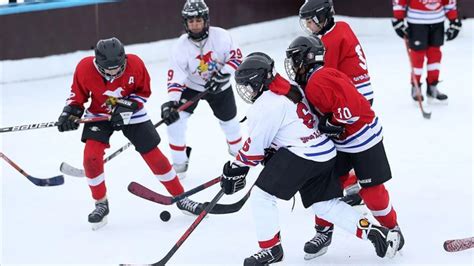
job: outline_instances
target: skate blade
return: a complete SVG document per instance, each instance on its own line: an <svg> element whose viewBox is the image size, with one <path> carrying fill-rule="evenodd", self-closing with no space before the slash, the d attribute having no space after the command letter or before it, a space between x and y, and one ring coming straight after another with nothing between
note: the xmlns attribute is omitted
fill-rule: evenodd
<svg viewBox="0 0 474 266"><path fill-rule="evenodd" d="M107 216L105 216L101 222L95 223L91 223L91 227L93 231L96 231L100 229L106 225L108 223Z"/></svg>
<svg viewBox="0 0 474 266"><path fill-rule="evenodd" d="M323 255L327 252L328 248L329 247L325 247L323 248L318 252L313 254L309 253L305 253L304 259L307 260L311 260L315 258Z"/></svg>
<svg viewBox="0 0 474 266"><path fill-rule="evenodd" d="M389 258L393 258L396 254L398 250L400 242L400 234L396 231L390 231L387 236L388 247L386 252L385 257Z"/></svg>

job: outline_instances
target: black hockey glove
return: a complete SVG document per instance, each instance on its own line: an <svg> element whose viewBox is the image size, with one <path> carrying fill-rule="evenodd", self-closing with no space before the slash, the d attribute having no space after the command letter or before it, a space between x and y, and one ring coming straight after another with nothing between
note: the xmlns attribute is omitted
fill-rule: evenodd
<svg viewBox="0 0 474 266"><path fill-rule="evenodd" d="M334 138L336 139L340 137L344 132L345 130L343 126L334 125L330 122L332 115L332 113L328 113L321 117L319 121L318 128L321 133L323 133L330 138Z"/></svg>
<svg viewBox="0 0 474 266"><path fill-rule="evenodd" d="M231 165L230 160L223 166L223 173L221 177L220 185L224 192L224 193L229 195L237 192L244 188L246 184L246 175L248 174L250 167L241 167L234 164Z"/></svg>
<svg viewBox="0 0 474 266"><path fill-rule="evenodd" d="M79 125L79 124L74 122L75 119L81 118L81 117L83 113L83 109L77 106L67 105L66 105L63 110L59 118L58 119L57 126L59 131L62 132L67 131L74 130L78 129Z"/></svg>
<svg viewBox="0 0 474 266"><path fill-rule="evenodd" d="M114 130L120 130L122 129L124 125L128 125L133 114L138 108L139 106L137 102L136 101L121 99L115 99L115 107L111 117L110 121Z"/></svg>
<svg viewBox="0 0 474 266"><path fill-rule="evenodd" d="M169 125L175 122L180 118L178 110L177 110L179 106L179 102L175 101L171 101L164 103L161 107L161 117L164 121L166 125Z"/></svg>
<svg viewBox="0 0 474 266"><path fill-rule="evenodd" d="M222 91L222 90L230 81L231 74L225 73L220 72L222 71L218 71L214 73L214 74L210 79L205 85L205 87L211 95L212 94L216 94Z"/></svg>
<svg viewBox="0 0 474 266"><path fill-rule="evenodd" d="M408 27L405 23L406 22L402 19L396 20L398 19L392 19L392 24L395 31L397 35L401 38L403 38L407 37L407 33Z"/></svg>
<svg viewBox="0 0 474 266"><path fill-rule="evenodd" d="M263 166L267 165L269 161L277 151L276 149L272 148L267 148L265 149L264 150L264 158L261 162L261 163Z"/></svg>
<svg viewBox="0 0 474 266"><path fill-rule="evenodd" d="M450 20L450 24L447 30L446 31L447 41L449 41L455 39L458 35L461 29L462 25L461 21L458 19L453 19L455 20Z"/></svg>

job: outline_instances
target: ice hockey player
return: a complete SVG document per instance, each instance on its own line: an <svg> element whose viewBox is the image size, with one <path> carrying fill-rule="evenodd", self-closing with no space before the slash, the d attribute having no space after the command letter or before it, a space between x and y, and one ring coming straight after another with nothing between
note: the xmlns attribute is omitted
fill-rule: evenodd
<svg viewBox="0 0 474 266"><path fill-rule="evenodd" d="M310 105L320 117L318 129L333 139L338 152L335 168L335 176L343 176L353 169L362 187L359 193L374 217L384 226L398 233L398 250L404 246L404 240L398 225L396 213L390 202L389 195L383 183L391 179L391 173L389 164L383 145L382 125L372 109L369 103L357 90L349 78L341 72L333 68L323 67L324 45L319 38L312 36L301 36L293 40L286 52L285 68L289 77L301 86ZM316 221L316 234L314 238L305 244L306 259L310 259L324 254L331 242L333 229L333 224L317 216ZM270 87L272 91L284 95L292 91L288 80L286 86Z"/></svg>
<svg viewBox="0 0 474 266"><path fill-rule="evenodd" d="M299 191L305 208L312 207L314 213L334 222L349 232L363 239L368 239L374 244L378 257L393 257L397 251L393 241L398 238L398 233L370 223L347 204L337 199L343 194L337 178L331 176L335 162L336 152L333 142L317 130L315 118L301 92L296 88L291 96L282 96L269 91L269 88L284 85L286 81L274 71L274 61L265 53L252 53L240 65L235 74L237 92L244 101L252 104L247 114L249 131L249 136L233 162L228 162L224 165L221 186L226 194L232 194L242 189L246 183L246 176L250 168L261 163L265 165L252 189L251 199L254 219L260 251L244 260L244 265L266 265L282 261L284 253L281 242L278 216L277 199L289 200Z"/></svg>
<svg viewBox="0 0 474 266"><path fill-rule="evenodd" d="M186 133L188 120L197 106L198 101L179 114L176 110L179 105L187 101L206 89L209 93L202 98L208 102L224 133L227 140L228 152L234 157L242 144L242 139L239 122L237 118L237 110L234 96L230 81L231 76L240 64L242 57L241 51L233 41L228 31L218 27L210 27L209 9L203 0L188 0L182 10L182 15L185 29L187 33L180 36L172 51L168 73L168 91L169 101L162 105L162 118L166 121L170 148L173 161L173 166L180 178L184 178L188 167L191 148L186 145Z"/></svg>
<svg viewBox="0 0 474 266"><path fill-rule="evenodd" d="M444 34L448 41L455 39L458 35L461 29L462 24L458 16L456 4L456 0L437 0L423 1L393 0L393 13L394 17L392 23L396 34L402 38L407 40L410 51L409 55L412 63L417 85L421 84L421 79L425 58L427 59L427 76L426 80L427 90L426 94L429 101L447 101L448 96L438 90L438 87L442 55L441 48L444 42ZM412 98L416 101L419 93L412 79L412 88L411 92ZM446 17L450 22L449 27L445 32L444 23ZM420 96L423 101L423 95Z"/></svg>
<svg viewBox="0 0 474 266"><path fill-rule="evenodd" d="M170 194L177 195L185 192L172 166L157 146L161 140L151 121L144 106L151 93L149 74L142 60L134 54L126 54L122 43L116 38L99 40L95 48L95 56L86 57L80 61L76 68L73 79L70 96L58 120L58 128L60 132L78 129L79 124L75 123L72 118L80 118L84 112L84 104L91 98L91 104L85 112L85 117L111 116L110 121L87 123L84 127L81 140L85 143L83 163L88 184L92 193L92 197L96 201L95 208L88 216L88 220L94 230L98 229L106 224L109 211L106 189L103 157L105 149L110 147L109 140L114 131L121 131L130 141L148 165L158 180L163 184ZM180 209L195 214L199 213L200 204L186 198L176 204Z"/></svg>
<svg viewBox="0 0 474 266"><path fill-rule="evenodd" d="M341 21L335 22L334 15L335 14L332 0L307 0L301 7L299 11L300 25L308 34L318 36L321 40L326 48L326 52L324 56L324 63L326 67L335 68L347 75L358 91L361 94L372 104L374 97L373 89L371 83L367 61L361 45L358 39L348 23ZM357 205L361 203L361 198L358 193L360 188L356 177L351 170L349 174L340 177L341 182L347 194L341 199L351 205Z"/></svg>

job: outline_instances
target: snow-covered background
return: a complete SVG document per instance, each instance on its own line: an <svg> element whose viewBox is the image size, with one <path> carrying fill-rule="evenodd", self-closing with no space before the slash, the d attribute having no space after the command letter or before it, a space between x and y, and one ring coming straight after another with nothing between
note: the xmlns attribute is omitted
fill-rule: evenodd
<svg viewBox="0 0 474 266"><path fill-rule="evenodd" d="M362 241L340 229L336 230L328 254L310 261L303 261L303 244L314 235L313 217L310 211L302 208L298 196L295 210L291 213L291 202L279 201L282 239L285 252L285 264L352 264L356 265L379 264L473 264L473 250L448 254L441 247L445 239L474 236L472 161L473 20L464 20L462 34L455 40L444 45L440 89L449 95L449 105L432 105L432 120L423 119L419 110L410 98L409 63L403 42L393 31L389 18L376 19L337 17L350 23L360 40L367 58L375 94L374 108L384 127L384 142L394 177L387 185L406 240L402 255L391 260L378 258L370 242ZM175 206L161 206L136 197L127 191L128 182L136 181L162 193L166 192L137 153L131 148L105 165L105 170L111 211L108 225L94 233L87 222L87 216L94 206L85 178L66 177L65 185L57 187L37 187L4 162L0 162L2 191L1 264L93 264L152 263L162 258L196 218L182 214ZM81 51L69 54L13 61L0 61L1 127L41 122L56 121L67 98L74 68L82 57L92 55L93 51ZM258 250L249 204L239 212L229 215L207 217L171 259L169 264L242 265L243 259ZM1 134L1 150L29 174L43 178L58 175L62 160L81 168L83 148L80 138L81 130L61 134L54 128ZM206 103L202 102L189 122L188 145L194 147L188 176L182 183L188 189L218 176L229 157L224 136ZM231 33L245 54L255 51L266 52L276 60L278 71L284 75L283 62L286 47L296 36L304 34L299 27L297 16L284 19L231 29ZM152 78L153 95L146 106L154 123L160 119L160 106L166 99L167 57L174 39L158 42L126 46L126 52L138 54L145 62ZM217 193L218 185L191 197L200 201L208 201ZM128 142L120 133L112 136L109 154ZM165 126L157 128L163 140L159 147L169 155ZM238 116L243 117L248 107L237 96ZM169 222L162 222L158 216L162 210L169 210L173 216ZM224 196L220 202L234 202L243 197L244 191L232 196ZM248 183L252 183L261 168L251 170Z"/></svg>

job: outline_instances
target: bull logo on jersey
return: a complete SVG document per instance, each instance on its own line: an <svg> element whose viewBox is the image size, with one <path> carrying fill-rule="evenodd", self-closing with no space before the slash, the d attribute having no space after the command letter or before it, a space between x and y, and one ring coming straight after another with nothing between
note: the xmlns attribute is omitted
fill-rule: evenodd
<svg viewBox="0 0 474 266"><path fill-rule="evenodd" d="M207 79L210 74L208 73L211 73L217 70L217 63L212 57L212 51L210 51L204 55L199 55L195 58L199 60L199 64L197 68L196 67L196 71L202 78Z"/></svg>

